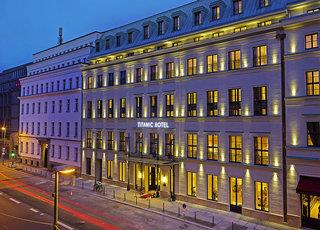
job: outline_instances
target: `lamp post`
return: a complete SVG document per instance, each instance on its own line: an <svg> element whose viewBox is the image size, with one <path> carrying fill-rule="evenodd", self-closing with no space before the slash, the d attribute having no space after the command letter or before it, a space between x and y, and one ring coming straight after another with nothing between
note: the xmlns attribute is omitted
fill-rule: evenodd
<svg viewBox="0 0 320 230"><path fill-rule="evenodd" d="M4 126L1 127L2 135L2 151L1 155L3 159L3 165L4 163L5 149L5 141L6 131L6 127Z"/></svg>
<svg viewBox="0 0 320 230"><path fill-rule="evenodd" d="M172 170L172 184L171 199L173 201L175 201L175 157L174 148L175 150L174 145L174 139L171 140L172 148L172 163L173 161Z"/></svg>
<svg viewBox="0 0 320 230"><path fill-rule="evenodd" d="M127 191L130 191L130 168L129 164L130 148L130 134L129 132L127 137L126 135L126 142L127 146L126 150L127 166L127 175L128 173L127 178L128 176L127 183Z"/></svg>
<svg viewBox="0 0 320 230"><path fill-rule="evenodd" d="M53 229L55 230L59 230L58 221L58 213L59 207L58 203L59 191L59 173L67 175L68 174L72 174L74 173L76 169L72 166L68 166L64 165L65 166L60 166L54 167L55 183L55 192L52 194L54 198L54 216Z"/></svg>

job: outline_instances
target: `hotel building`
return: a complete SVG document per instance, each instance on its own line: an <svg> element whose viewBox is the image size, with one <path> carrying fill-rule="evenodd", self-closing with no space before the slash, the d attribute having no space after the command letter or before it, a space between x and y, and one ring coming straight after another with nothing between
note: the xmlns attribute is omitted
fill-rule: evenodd
<svg viewBox="0 0 320 230"><path fill-rule="evenodd" d="M34 166L51 168L55 165L66 164L75 166L80 168L81 144L81 107L82 103L81 92L82 78L81 67L87 63L87 58L94 43L100 33L94 32L75 39L37 53L33 55L33 63L27 67L27 77L20 79L22 89L20 99L19 149L21 158L23 163Z"/></svg>
<svg viewBox="0 0 320 230"><path fill-rule="evenodd" d="M83 66L82 175L89 178L145 191L160 191L160 196L192 202L214 208L241 213L248 216L298 227L302 225L319 224L319 190L311 194L301 188L301 178L320 182L319 161L319 70L319 2L310 0L249 0L199 0L191 3L103 33L96 41L89 57L90 65ZM307 212L302 211L301 199L308 200Z"/></svg>

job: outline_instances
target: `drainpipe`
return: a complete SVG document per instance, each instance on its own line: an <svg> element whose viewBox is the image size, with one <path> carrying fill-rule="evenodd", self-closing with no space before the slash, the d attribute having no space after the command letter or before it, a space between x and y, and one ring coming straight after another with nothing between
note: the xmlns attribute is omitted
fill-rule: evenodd
<svg viewBox="0 0 320 230"><path fill-rule="evenodd" d="M286 115L285 94L286 87L285 86L286 82L285 73L285 61L284 57L285 53L285 46L284 41L286 37L286 35L282 30L277 33L276 37L280 42L280 53L281 59L280 57L281 71L281 102L282 112L281 116L282 120L282 165L283 187L283 218L284 222L287 222L287 177L286 148Z"/></svg>

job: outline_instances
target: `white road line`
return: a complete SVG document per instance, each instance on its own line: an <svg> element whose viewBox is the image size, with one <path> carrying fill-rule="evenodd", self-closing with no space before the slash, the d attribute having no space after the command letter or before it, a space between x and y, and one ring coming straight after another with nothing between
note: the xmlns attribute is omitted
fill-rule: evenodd
<svg viewBox="0 0 320 230"><path fill-rule="evenodd" d="M0 191L0 195L3 195L2 191L1 193Z"/></svg>
<svg viewBox="0 0 320 230"><path fill-rule="evenodd" d="M18 204L22 203L12 198L9 198L10 200Z"/></svg>
<svg viewBox="0 0 320 230"><path fill-rule="evenodd" d="M44 214L45 213L41 213L40 216L43 216Z"/></svg>
<svg viewBox="0 0 320 230"><path fill-rule="evenodd" d="M30 209L30 210L36 213L40 212L39 211L35 209L31 208Z"/></svg>
<svg viewBox="0 0 320 230"><path fill-rule="evenodd" d="M58 220L58 224L69 230L72 230L75 229L71 227L59 221Z"/></svg>

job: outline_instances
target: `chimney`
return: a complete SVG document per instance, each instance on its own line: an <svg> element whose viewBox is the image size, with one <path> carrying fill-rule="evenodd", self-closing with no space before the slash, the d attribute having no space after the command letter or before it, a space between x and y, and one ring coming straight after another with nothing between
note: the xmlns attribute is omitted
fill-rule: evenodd
<svg viewBox="0 0 320 230"><path fill-rule="evenodd" d="M59 29L59 36L58 41L58 45L62 45L63 41L62 32L63 30L61 26Z"/></svg>

